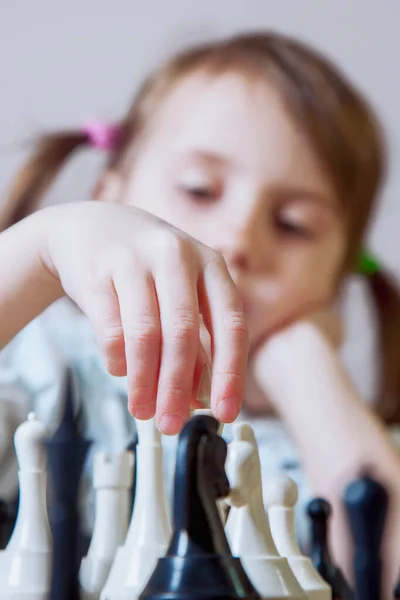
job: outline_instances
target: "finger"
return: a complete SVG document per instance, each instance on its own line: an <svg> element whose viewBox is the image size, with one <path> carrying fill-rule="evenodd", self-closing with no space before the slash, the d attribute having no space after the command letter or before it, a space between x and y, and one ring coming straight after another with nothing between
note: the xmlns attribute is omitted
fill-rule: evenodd
<svg viewBox="0 0 400 600"><path fill-rule="evenodd" d="M118 297L113 283L111 277L107 277L87 287L89 292L77 302L80 307L90 320L105 366L109 373L115 376L122 376L126 375L125 347L124 340L123 329L121 321Z"/></svg>
<svg viewBox="0 0 400 600"><path fill-rule="evenodd" d="M120 272L113 278L119 301L121 319L124 335L128 382L128 407L132 415L139 419L147 419L154 416L156 409L157 383L161 344L161 331L158 306L153 279L151 275L147 273L135 272L134 267Z"/></svg>
<svg viewBox="0 0 400 600"><path fill-rule="evenodd" d="M199 292L200 306L204 320L211 337L212 361L212 378L211 407L216 418L223 422L232 422L239 414L244 393L246 367L248 352L248 331L241 300L238 292L230 276L223 260L219 261L213 261L207 264L202 275Z"/></svg>
<svg viewBox="0 0 400 600"><path fill-rule="evenodd" d="M199 312L197 292L197 273L194 278L186 265L179 264L177 269L164 269L156 279L156 287L159 306L162 332L162 345L157 397L157 408L156 412L157 424L160 430L167 435L172 435L179 432L188 416L192 396L193 382L196 360L199 349Z"/></svg>

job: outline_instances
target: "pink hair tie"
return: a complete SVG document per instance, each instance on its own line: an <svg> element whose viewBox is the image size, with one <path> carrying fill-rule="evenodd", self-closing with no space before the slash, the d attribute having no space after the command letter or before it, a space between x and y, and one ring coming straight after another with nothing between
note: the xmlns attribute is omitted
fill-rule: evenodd
<svg viewBox="0 0 400 600"><path fill-rule="evenodd" d="M96 149L109 151L114 149L118 139L120 128L116 125L108 124L101 121L91 120L85 123L81 129L81 132L87 136L89 144Z"/></svg>

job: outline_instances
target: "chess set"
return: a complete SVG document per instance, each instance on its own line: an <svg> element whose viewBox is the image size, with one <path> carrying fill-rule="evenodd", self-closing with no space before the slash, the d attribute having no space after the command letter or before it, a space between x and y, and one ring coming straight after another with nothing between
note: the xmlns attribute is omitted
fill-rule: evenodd
<svg viewBox="0 0 400 600"><path fill-rule="evenodd" d="M72 382L66 388L64 415L56 432L49 438L48 428L31 413L15 432L14 442L19 468L19 498L14 521L10 529L10 506L0 505L0 600L258 600L262 598L273 600L382 600L380 547L388 501L385 488L367 475L349 484L343 495L354 541L355 590L351 588L331 559L328 544L329 503L319 497L308 504L312 541L309 555L302 554L296 538L294 512L298 494L296 485L286 474L269 481L263 496L260 461L256 439L250 424L234 423L232 440L227 444L221 436L222 427L207 409L195 410L179 436L176 458L172 519L168 514L163 481L163 453L160 435L153 420L137 422L138 442L135 448L112 456L97 451L93 459L93 485L96 496L95 520L92 536L86 548L81 545L78 503L79 480L90 443L80 435L73 403ZM48 501L48 484L52 492Z"/></svg>

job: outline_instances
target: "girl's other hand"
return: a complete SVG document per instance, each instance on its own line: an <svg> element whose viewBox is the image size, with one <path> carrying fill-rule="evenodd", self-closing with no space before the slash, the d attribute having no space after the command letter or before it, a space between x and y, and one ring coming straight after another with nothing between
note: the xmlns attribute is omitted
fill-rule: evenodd
<svg viewBox="0 0 400 600"><path fill-rule="evenodd" d="M222 257L206 246L146 212L131 207L110 203L90 202L53 207L49 212L49 234L43 261L52 274L59 279L65 292L86 314L91 322L108 371L115 376L128 376L129 411L139 419L148 419L155 415L160 430L167 434L175 434L180 430L189 414L207 356L200 342L200 314L210 335L212 352L211 408L216 417L225 423L237 418L243 395L248 346L248 333L240 298Z"/></svg>

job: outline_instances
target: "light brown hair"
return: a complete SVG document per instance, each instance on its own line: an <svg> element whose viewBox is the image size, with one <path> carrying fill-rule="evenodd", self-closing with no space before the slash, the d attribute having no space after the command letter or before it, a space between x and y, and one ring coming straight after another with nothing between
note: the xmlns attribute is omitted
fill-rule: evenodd
<svg viewBox="0 0 400 600"><path fill-rule="evenodd" d="M348 245L342 272L343 276L353 271L365 235L372 217L385 173L386 155L384 140L379 123L373 111L363 97L328 59L306 45L287 36L269 32L262 32L236 36L232 38L204 44L181 52L156 70L144 83L127 114L120 122L120 134L117 146L109 155L108 169L119 170L165 95L181 79L187 74L200 71L215 75L229 71L239 72L246 78L254 77L267 79L279 91L289 113L306 135L341 200L348 228ZM85 133L65 131L42 136L31 158L19 173L8 195L3 202L0 218L0 231L34 211L61 168L74 151L89 145ZM393 280L381 269L368 279L376 307L379 326L379 352L381 367L377 411L387 423L400 423L400 298Z"/></svg>

